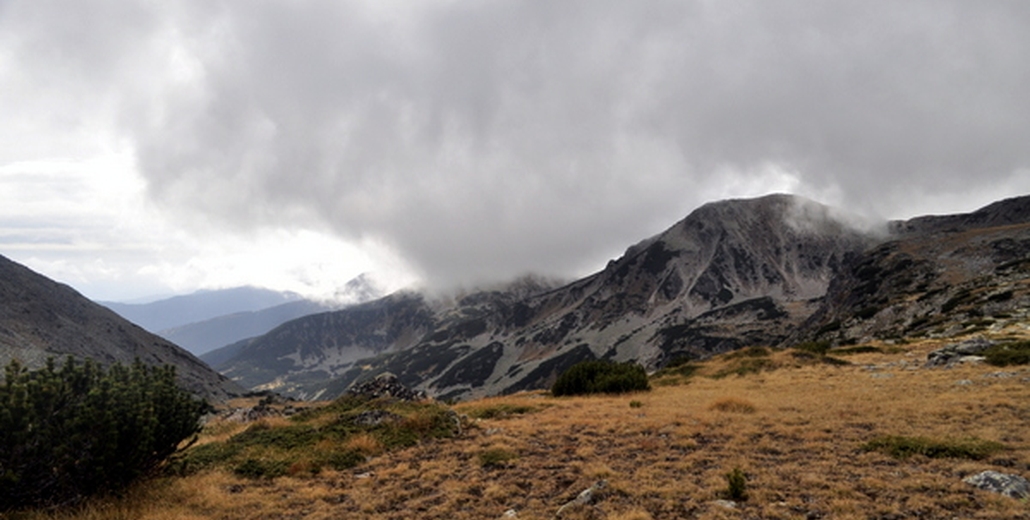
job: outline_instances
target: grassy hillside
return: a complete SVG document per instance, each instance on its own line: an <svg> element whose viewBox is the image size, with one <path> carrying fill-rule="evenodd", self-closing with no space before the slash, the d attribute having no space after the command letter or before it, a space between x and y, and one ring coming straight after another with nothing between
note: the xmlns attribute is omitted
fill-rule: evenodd
<svg viewBox="0 0 1030 520"><path fill-rule="evenodd" d="M620 396L557 398L533 392L455 405L472 423L458 435L425 435L412 442L391 446L371 430L336 440L321 438L301 448L310 463L287 466L282 476L260 479L237 475L230 462L141 485L125 498L96 501L77 513L26 513L24 519L163 519L499 518L513 508L522 519L545 519L600 479L608 481L594 505L566 508L562 518L656 519L661 518L1006 518L1030 518L1030 503L975 489L961 479L987 469L1030 477L1030 367L969 363L950 368L923 368L928 352L956 338L896 344L874 343L824 351L816 345L784 350L748 349L700 363L680 365L652 378L653 391ZM329 425L351 412L345 407L320 415L309 411L302 420L270 419L257 429L297 428L304 424ZM345 449L366 455L352 467L312 467L319 452ZM200 445L221 443L252 426L214 421L208 425ZM735 507L716 501L729 498L728 474L740 468L747 500L738 500ZM395 409L402 424L419 425L425 410ZM1012 339L1030 337L1026 326L1018 325L989 335Z"/></svg>

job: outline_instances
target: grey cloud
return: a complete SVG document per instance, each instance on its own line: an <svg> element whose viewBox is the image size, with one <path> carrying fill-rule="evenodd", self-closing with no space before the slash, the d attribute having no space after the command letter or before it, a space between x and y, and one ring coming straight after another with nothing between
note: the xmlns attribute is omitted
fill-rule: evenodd
<svg viewBox="0 0 1030 520"><path fill-rule="evenodd" d="M499 1L399 2L277 1L201 2L177 4L161 18L197 68L197 76L179 87L128 95L122 117L154 199L172 208L239 226L304 220L323 221L344 237L384 240L436 283L508 276L531 270L552 274L578 274L637 240L662 229L714 195L739 195L767 184L769 165L795 173L801 192L841 194L837 203L890 217L949 194L1005 195L1030 188L1029 112L1030 5L1020 2L707 2ZM126 29L127 39L139 39L137 29Z"/></svg>

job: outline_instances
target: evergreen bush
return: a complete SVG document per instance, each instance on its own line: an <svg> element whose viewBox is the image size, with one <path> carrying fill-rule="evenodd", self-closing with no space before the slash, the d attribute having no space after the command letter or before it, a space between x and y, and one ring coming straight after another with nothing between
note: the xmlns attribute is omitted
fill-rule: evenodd
<svg viewBox="0 0 1030 520"><path fill-rule="evenodd" d="M556 396L601 393L616 394L650 389L646 372L642 366L634 363L617 363L609 361L586 361L574 365L559 376L551 389L552 394Z"/></svg>
<svg viewBox="0 0 1030 520"><path fill-rule="evenodd" d="M4 381L0 388L0 511L39 506L54 506L74 503L89 495L116 491L150 472L175 452L183 441L199 431L199 419L209 406L177 386L174 366L150 367L137 360L129 367L117 364L105 370L90 359L78 366L70 356L59 370L51 358L42 369L30 371L14 360L6 367Z"/></svg>

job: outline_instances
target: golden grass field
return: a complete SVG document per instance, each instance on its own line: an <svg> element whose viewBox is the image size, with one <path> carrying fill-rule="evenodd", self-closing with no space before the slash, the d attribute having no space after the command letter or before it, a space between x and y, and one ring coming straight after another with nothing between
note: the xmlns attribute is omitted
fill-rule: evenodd
<svg viewBox="0 0 1030 520"><path fill-rule="evenodd" d="M413 447L385 453L374 438L351 438L352 447L369 455L368 461L352 469L256 480L239 477L225 470L208 470L186 477L167 477L144 483L121 498L92 501L75 512L28 513L20 516L29 520L198 519L495 519L514 509L520 519L549 519L564 504L602 478L610 484L594 506L571 508L563 518L602 518L628 520L680 518L775 519L1030 518L1029 503L975 489L961 478L989 469L1030 477L1030 368L968 364L949 369L923 369L927 352L954 339L894 345L872 344L882 351L841 356L849 365L828 364L817 358L798 358L795 350L776 351L761 361L760 372L738 375L731 372L755 360L739 354L722 356L703 363L693 376L668 376L652 380L653 391L620 396L553 398L541 392L457 404L456 411L479 417L459 438L430 440ZM887 435L915 436L945 441L976 439L1001 443L1004 449L981 460L916 456L902 459L861 448L867 441ZM727 474L738 467L747 475L747 498L732 509L717 502L727 490ZM247 426L211 423L201 442L227 438ZM1024 325L997 334L1029 336Z"/></svg>

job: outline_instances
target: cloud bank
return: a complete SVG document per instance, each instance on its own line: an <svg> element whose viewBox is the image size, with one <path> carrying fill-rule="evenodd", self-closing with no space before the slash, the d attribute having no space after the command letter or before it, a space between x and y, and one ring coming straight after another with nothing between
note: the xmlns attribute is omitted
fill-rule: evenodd
<svg viewBox="0 0 1030 520"><path fill-rule="evenodd" d="M81 116L88 123L52 123L85 132L98 123L131 148L151 201L194 225L249 230L270 226L325 226L346 241L372 240L387 245L432 285L499 279L530 271L561 275L584 274L639 239L660 231L705 201L789 190L859 212L897 218L929 211L967 211L996 198L1030 192L1030 32L1030 4L1023 2L875 1L855 2L567 1L196 1L144 4L99 0L68 2L14 0L1 4L0 71L13 70L27 87L55 81L55 92L34 95ZM91 99L91 109L73 108Z"/></svg>

